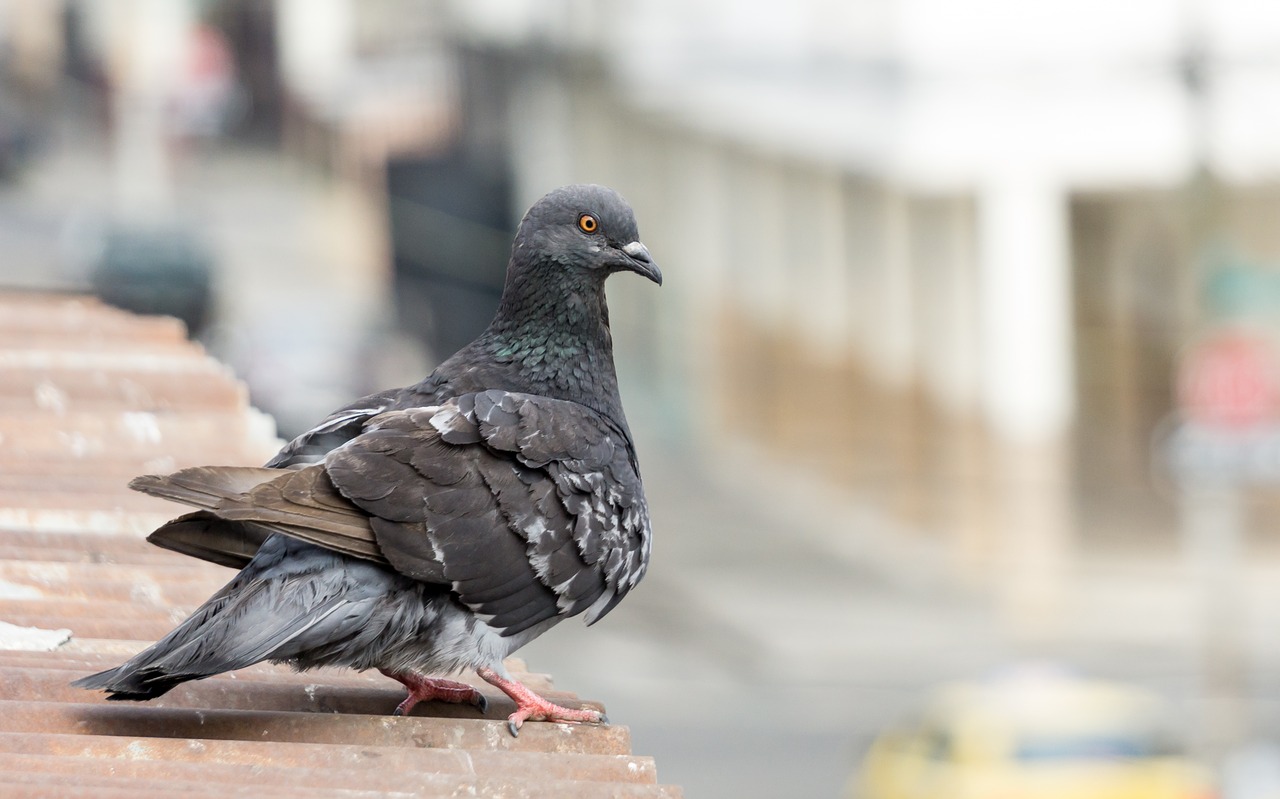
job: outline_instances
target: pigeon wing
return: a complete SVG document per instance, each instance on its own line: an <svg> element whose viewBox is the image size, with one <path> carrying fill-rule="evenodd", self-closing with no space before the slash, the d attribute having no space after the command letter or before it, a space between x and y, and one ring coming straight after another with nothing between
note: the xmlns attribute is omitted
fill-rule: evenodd
<svg viewBox="0 0 1280 799"><path fill-rule="evenodd" d="M433 402L438 385L429 380L415 386L393 389L364 397L334 411L317 425L297 436L282 448L265 466L272 468L286 468L317 463L331 451L361 434L369 420L384 412L400 408L428 405Z"/></svg>
<svg viewBox="0 0 1280 799"><path fill-rule="evenodd" d="M475 394L471 413L488 447L513 454L528 468L545 472L554 488L555 497L573 520L568 540L554 536L540 546L537 554L560 555L543 567L554 580L569 578L575 582L565 586L576 598L571 615L585 609L588 625L603 617L645 574L651 546L649 515L629 430L600 414L577 403L531 395L492 390ZM588 569L569 569L568 543Z"/></svg>
<svg viewBox="0 0 1280 799"><path fill-rule="evenodd" d="M387 412L372 420L362 435L327 456L324 467L338 492L371 516L370 526L381 553L397 571L425 582L446 582L466 605L506 635L515 634L553 617L586 612L589 623L604 615L642 576L649 548L648 516L628 436L595 412L571 402L500 391L464 395L444 405Z"/></svg>
<svg viewBox="0 0 1280 799"><path fill-rule="evenodd" d="M386 412L363 423L363 432L328 454L322 463L286 469L243 467L195 467L162 477L138 477L133 488L203 509L160 528L150 538L160 545L213 559L199 548L211 546L210 528L233 541L218 548L229 564L251 555L266 534L279 533L392 568L419 581L450 586L463 603L506 635L518 633L550 618L585 613L589 624L606 614L643 576L650 546L648 514L628 434L601 415L573 402L493 390L461 397L446 404Z"/></svg>

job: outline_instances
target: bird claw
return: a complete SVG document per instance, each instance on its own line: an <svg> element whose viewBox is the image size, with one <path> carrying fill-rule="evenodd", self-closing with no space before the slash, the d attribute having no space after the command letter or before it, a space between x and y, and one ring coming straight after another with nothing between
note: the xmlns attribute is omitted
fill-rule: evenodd
<svg viewBox="0 0 1280 799"><path fill-rule="evenodd" d="M609 721L606 715L602 712L587 708L576 710L562 707L548 703L545 710L537 710L529 708L522 708L508 718L507 725L513 737L517 738L525 720L543 721L564 724L582 724L586 723L607 725Z"/></svg>
<svg viewBox="0 0 1280 799"><path fill-rule="evenodd" d="M487 682L499 688L515 702L516 712L508 717L507 726L513 737L518 737L520 728L526 720L530 720L574 724L584 723L607 724L608 720L603 711L592 708L568 708L557 705L540 696L519 682L503 676L490 668L483 667L476 670L479 676Z"/></svg>
<svg viewBox="0 0 1280 799"><path fill-rule="evenodd" d="M409 690L409 694L391 713L395 716L407 716L416 705L423 701L440 701L452 703L467 702L478 708L482 714L488 710L488 700L476 689L465 684L446 679L426 677L415 672L394 672L382 669L383 674L402 683Z"/></svg>

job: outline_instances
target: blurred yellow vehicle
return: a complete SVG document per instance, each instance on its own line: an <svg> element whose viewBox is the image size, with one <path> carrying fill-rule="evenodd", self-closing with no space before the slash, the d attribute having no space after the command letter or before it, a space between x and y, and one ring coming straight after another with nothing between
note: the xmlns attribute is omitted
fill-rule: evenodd
<svg viewBox="0 0 1280 799"><path fill-rule="evenodd" d="M855 799L1210 799L1216 795L1207 770L1179 753L1172 736L1167 705L1151 693L1120 684L1081 679L1040 671L986 682L951 684L936 692L915 724L882 734L872 746L849 789Z"/></svg>

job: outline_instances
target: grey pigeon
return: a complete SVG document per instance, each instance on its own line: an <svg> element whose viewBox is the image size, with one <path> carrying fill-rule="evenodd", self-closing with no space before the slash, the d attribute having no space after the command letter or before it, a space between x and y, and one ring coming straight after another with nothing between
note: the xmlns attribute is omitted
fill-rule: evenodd
<svg viewBox="0 0 1280 799"><path fill-rule="evenodd" d="M111 699L149 700L184 682L268 661L306 669L325 665L380 670L409 688L397 715L428 699L486 705L473 687L438 677L469 668L510 696L518 708L508 719L513 735L526 719L601 723L599 711L555 706L510 677L501 661L566 617L582 614L589 625L607 614L644 575L651 550L650 522L632 438L619 398L604 287L608 275L629 270L661 284L662 275L638 237L633 211L617 193L601 186L577 185L554 190L531 207L518 228L497 316L483 333L415 385L368 396L338 410L287 445L263 467L197 467L133 480L132 488L200 509L158 528L148 539L162 547L239 569L239 573L167 636L118 667L78 680L76 686L109 691Z"/></svg>

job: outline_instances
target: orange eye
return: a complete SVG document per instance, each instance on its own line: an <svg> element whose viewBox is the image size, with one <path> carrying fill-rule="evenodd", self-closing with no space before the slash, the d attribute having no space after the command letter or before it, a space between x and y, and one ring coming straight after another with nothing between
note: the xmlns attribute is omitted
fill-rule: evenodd
<svg viewBox="0 0 1280 799"><path fill-rule="evenodd" d="M589 234L594 233L598 230L599 224L597 219L592 214L582 214L579 218L577 223L580 230Z"/></svg>

